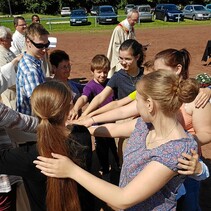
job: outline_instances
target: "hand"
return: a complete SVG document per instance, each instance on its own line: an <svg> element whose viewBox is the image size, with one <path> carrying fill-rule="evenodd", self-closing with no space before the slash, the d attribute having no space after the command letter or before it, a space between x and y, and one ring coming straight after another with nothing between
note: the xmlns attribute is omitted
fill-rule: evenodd
<svg viewBox="0 0 211 211"><path fill-rule="evenodd" d="M34 164L36 164L36 168L40 169L43 174L50 177L63 178L71 178L71 176L73 172L74 166L76 166L68 157L53 153L51 153L51 154L53 158L48 158L40 156L37 157L38 160L33 161Z"/></svg>
<svg viewBox="0 0 211 211"><path fill-rule="evenodd" d="M83 125L87 127L89 127L93 125L94 124L96 123L94 122L93 118L89 117L90 118L84 118L83 120L79 120L79 124Z"/></svg>
<svg viewBox="0 0 211 211"><path fill-rule="evenodd" d="M23 54L19 54L12 60L13 64L15 64L16 65L21 59L23 56Z"/></svg>
<svg viewBox="0 0 211 211"><path fill-rule="evenodd" d="M190 175L197 174L201 173L202 169L201 163L199 161L199 156L196 152L195 150L191 150L192 155L186 154L187 153L182 153L183 158L178 158L178 163L179 161L178 168L181 170L178 170L178 173L184 175Z"/></svg>
<svg viewBox="0 0 211 211"><path fill-rule="evenodd" d="M201 108L205 107L205 106L209 101L211 97L211 89L207 88L200 88L200 91L195 100L195 107L198 108L203 107Z"/></svg>
<svg viewBox="0 0 211 211"><path fill-rule="evenodd" d="M78 119L81 121L87 119L88 117L89 116L85 115L82 113L82 114Z"/></svg>
<svg viewBox="0 0 211 211"><path fill-rule="evenodd" d="M68 120L72 120L71 121L75 119L78 119L79 116L78 111L77 111L73 109L71 109L68 115Z"/></svg>

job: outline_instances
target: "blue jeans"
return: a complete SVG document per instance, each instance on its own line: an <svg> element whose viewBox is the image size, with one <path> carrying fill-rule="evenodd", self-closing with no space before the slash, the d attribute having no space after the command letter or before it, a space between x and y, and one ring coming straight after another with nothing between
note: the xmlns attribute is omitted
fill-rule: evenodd
<svg viewBox="0 0 211 211"><path fill-rule="evenodd" d="M179 199L177 205L177 211L201 211L201 209L199 205L199 194L200 182L195 180L188 177L187 177L184 183L185 188L186 190L186 194Z"/></svg>

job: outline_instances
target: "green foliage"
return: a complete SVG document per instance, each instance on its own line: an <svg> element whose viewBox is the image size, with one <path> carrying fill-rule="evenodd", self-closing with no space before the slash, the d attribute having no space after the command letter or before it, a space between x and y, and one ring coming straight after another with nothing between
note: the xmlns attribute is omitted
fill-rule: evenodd
<svg viewBox="0 0 211 211"><path fill-rule="evenodd" d="M147 3L154 6L157 3L169 3L182 4L183 6L190 3L205 4L210 3L210 0L140 0L87 0L36 0L0 0L0 12L4 14L10 14L9 5L10 2L12 13L13 14L35 13L44 14L53 14L51 15L59 14L60 11L62 6L69 6L72 8L81 6L90 9L92 5L96 5L109 4L119 8L122 9L124 8L126 4L130 3L135 4L147 4Z"/></svg>

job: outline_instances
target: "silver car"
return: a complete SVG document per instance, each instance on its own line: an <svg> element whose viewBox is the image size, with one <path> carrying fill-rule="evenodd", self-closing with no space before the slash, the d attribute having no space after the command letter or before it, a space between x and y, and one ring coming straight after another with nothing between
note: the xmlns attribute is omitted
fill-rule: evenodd
<svg viewBox="0 0 211 211"><path fill-rule="evenodd" d="M125 10L125 14L126 14L131 10L135 8L135 5L133 4L127 4L125 7L124 12Z"/></svg>
<svg viewBox="0 0 211 211"><path fill-rule="evenodd" d="M209 20L210 18L210 14L205 8L203 5L186 5L183 10L184 16L185 18L189 18L193 20Z"/></svg>
<svg viewBox="0 0 211 211"><path fill-rule="evenodd" d="M135 9L139 12L139 21L152 21L152 18L153 16L151 12L151 8L150 5L136 5Z"/></svg>

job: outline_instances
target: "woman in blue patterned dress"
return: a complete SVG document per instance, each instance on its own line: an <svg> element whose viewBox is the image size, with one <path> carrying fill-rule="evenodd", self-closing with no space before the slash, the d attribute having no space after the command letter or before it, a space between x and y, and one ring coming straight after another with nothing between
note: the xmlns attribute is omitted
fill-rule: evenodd
<svg viewBox="0 0 211 211"><path fill-rule="evenodd" d="M90 174L79 167L66 157L64 156L52 153L53 159L50 158L38 157L39 161L34 161L38 168L46 175L52 177L68 177L73 179L99 198L107 203L112 207L118 209L136 210L140 211L155 210L176 210L176 194L178 189L185 179L183 175L178 175L178 159L182 153L190 153L191 149L197 149L197 144L192 136L185 132L183 128L176 118L176 113L184 102L191 102L197 96L199 88L197 83L192 79L182 80L171 71L159 70L144 76L136 85L137 93L136 102L137 100L137 108L141 117L133 121L121 124L111 124L95 127L91 127L90 132L95 135L109 135L113 137L127 137L129 133L131 135L124 153L124 159L120 179L119 187L101 180Z"/></svg>

